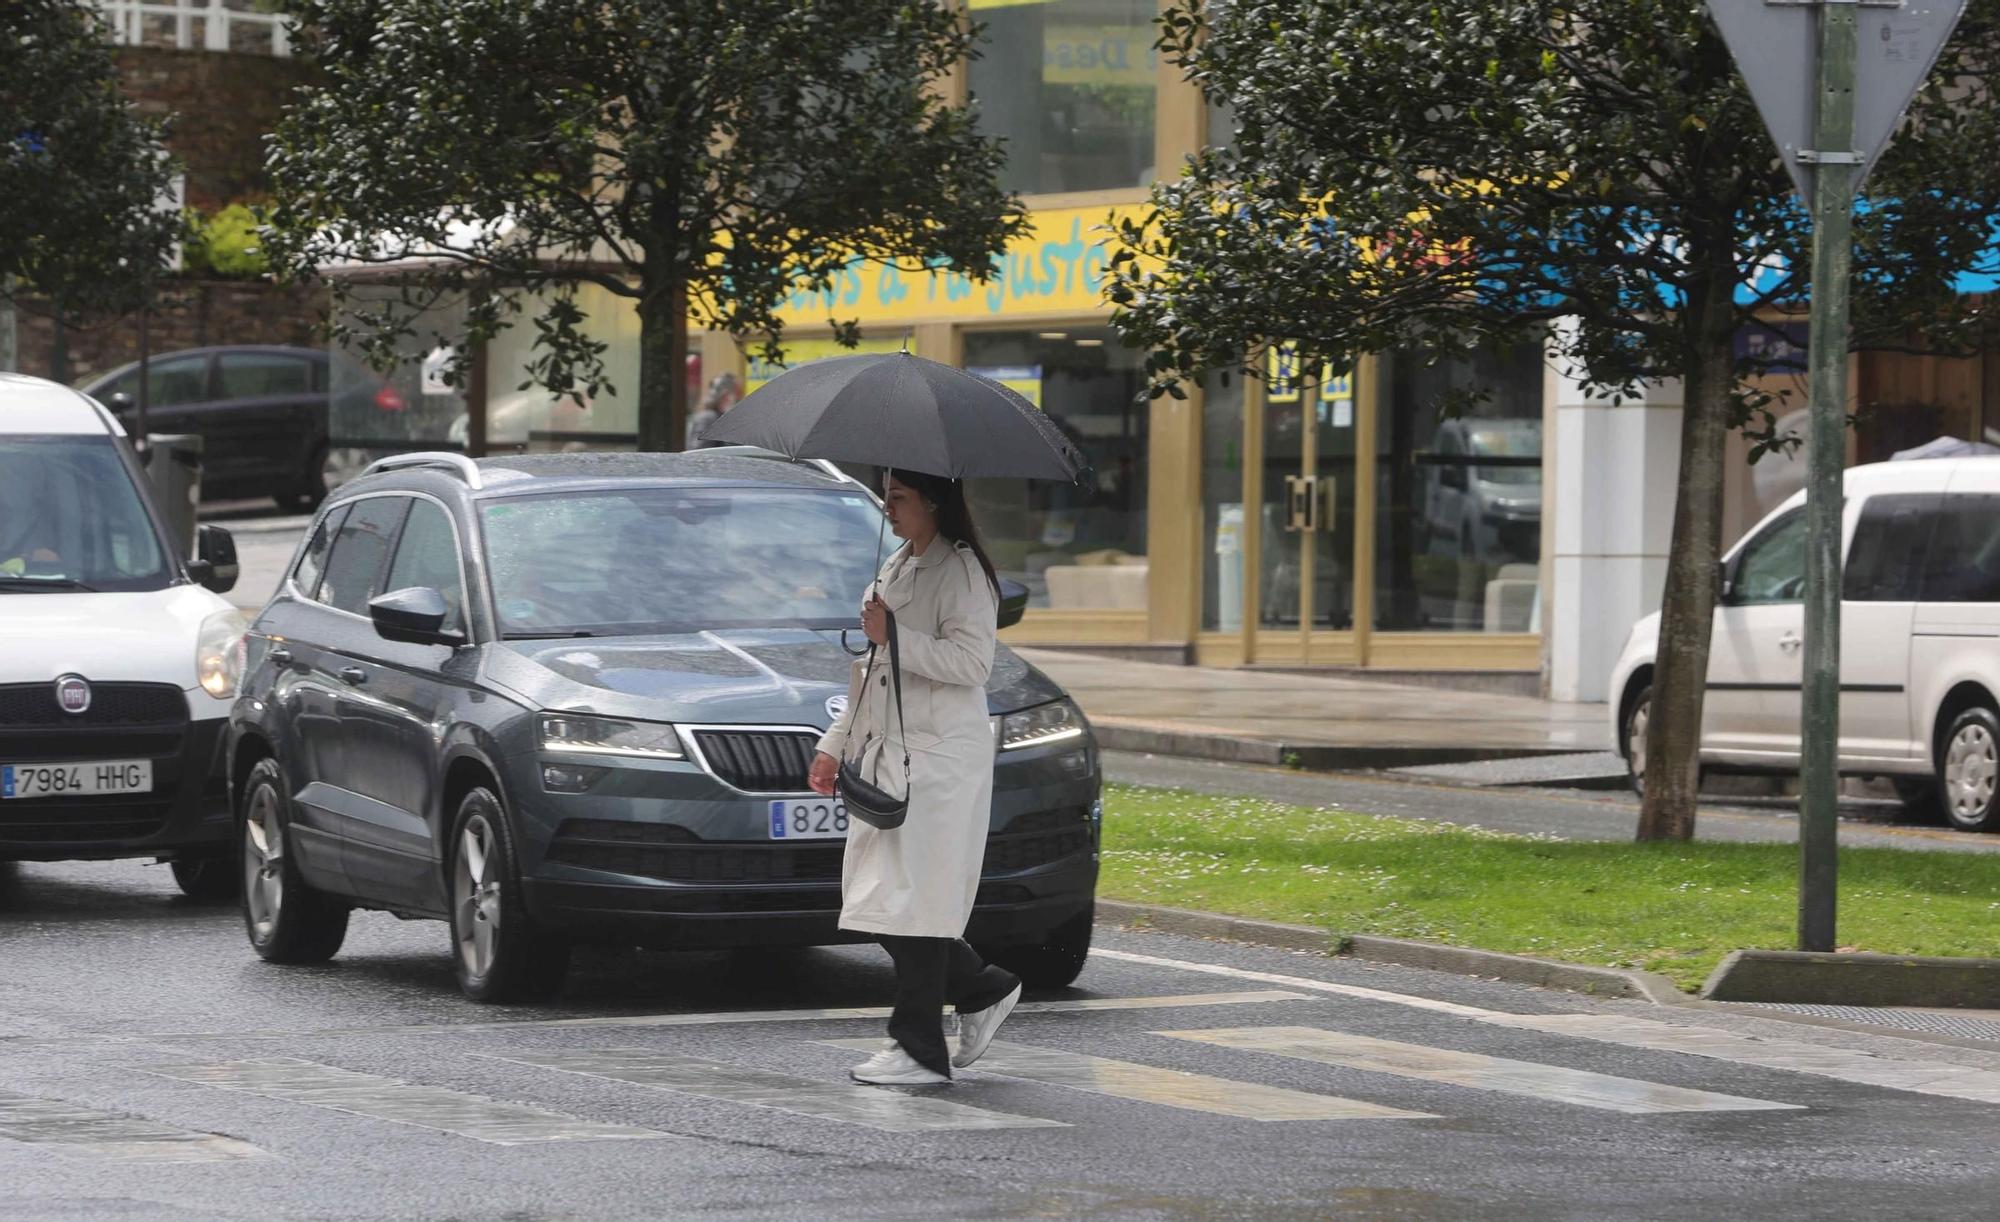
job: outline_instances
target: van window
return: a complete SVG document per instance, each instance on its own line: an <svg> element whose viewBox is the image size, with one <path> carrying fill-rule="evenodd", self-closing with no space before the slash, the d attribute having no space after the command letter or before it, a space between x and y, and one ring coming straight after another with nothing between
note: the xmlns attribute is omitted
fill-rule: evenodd
<svg viewBox="0 0 2000 1222"><path fill-rule="evenodd" d="M299 559L293 574L293 581L300 593L309 598L316 598L328 550L348 510L346 505L335 509L323 519Z"/></svg>
<svg viewBox="0 0 2000 1222"><path fill-rule="evenodd" d="M1736 560L1729 602L1733 605L1747 605L1798 602L1803 595L1806 542L1804 510L1796 509L1772 523L1748 543Z"/></svg>
<svg viewBox="0 0 2000 1222"><path fill-rule="evenodd" d="M1843 573L1843 599L1849 601L1917 601L1919 594L1925 551L1941 494L1931 493L1877 495L1864 502Z"/></svg>
<svg viewBox="0 0 2000 1222"><path fill-rule="evenodd" d="M1949 494L1942 498L1935 519L1935 528L1925 560L1920 600L1928 602L2000 602L2000 494Z"/></svg>
<svg viewBox="0 0 2000 1222"><path fill-rule="evenodd" d="M337 532L331 554L326 563L320 600L342 610L366 617L369 601L382 593L382 581L391 541L410 502L403 496L369 497L356 501Z"/></svg>
<svg viewBox="0 0 2000 1222"><path fill-rule="evenodd" d="M106 436L11 436L0 439L0 595L33 588L133 591L163 589L179 576L177 560L167 554L130 469L113 437Z"/></svg>
<svg viewBox="0 0 2000 1222"><path fill-rule="evenodd" d="M416 500L399 542L385 590L392 591L414 587L430 587L442 593L449 610L442 627L446 630L459 630L462 600L457 543L449 518L443 510L431 502Z"/></svg>

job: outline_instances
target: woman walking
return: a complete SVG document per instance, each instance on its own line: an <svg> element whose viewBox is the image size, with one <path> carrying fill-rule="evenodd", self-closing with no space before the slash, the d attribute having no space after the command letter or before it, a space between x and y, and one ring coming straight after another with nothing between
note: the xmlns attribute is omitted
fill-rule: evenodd
<svg viewBox="0 0 2000 1222"><path fill-rule="evenodd" d="M959 481L898 470L885 479L885 508L890 528L904 543L887 561L865 598L862 628L877 651L872 673L857 661L846 708L819 743L809 780L816 793L831 794L843 755L876 785L893 786L903 752L911 758L907 819L892 831L852 822L843 865L841 929L876 935L894 962L897 984L886 1049L850 1072L855 1080L869 1084L908 1085L948 1082L952 1066L968 1067L982 1054L1022 993L1018 977L984 962L962 938L979 884L990 817L994 746L985 691L995 652L998 586L991 561L982 549ZM891 612L898 633L906 724L900 723L886 657ZM943 1038L941 1011L947 1001L957 1007L961 1025L959 1052L952 1057Z"/></svg>

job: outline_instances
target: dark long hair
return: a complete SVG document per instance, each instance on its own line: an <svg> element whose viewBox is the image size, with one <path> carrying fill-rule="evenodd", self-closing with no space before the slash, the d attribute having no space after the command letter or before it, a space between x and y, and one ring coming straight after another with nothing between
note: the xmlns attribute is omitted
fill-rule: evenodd
<svg viewBox="0 0 2000 1222"><path fill-rule="evenodd" d="M887 481L890 477L915 491L934 507L940 536L954 543L969 547L984 572L997 599L1001 593L996 570L981 541L961 481L926 473L899 469L891 469L884 472L883 495L887 496Z"/></svg>

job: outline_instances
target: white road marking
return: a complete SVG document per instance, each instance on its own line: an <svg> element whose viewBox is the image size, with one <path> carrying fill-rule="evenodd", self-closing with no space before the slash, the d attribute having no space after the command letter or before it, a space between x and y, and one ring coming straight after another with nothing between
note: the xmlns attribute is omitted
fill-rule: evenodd
<svg viewBox="0 0 2000 1222"><path fill-rule="evenodd" d="M1436 1119L1431 1114L1387 1107L1362 1101L1285 1089L1051 1049L994 1041L972 1072L986 1072L1130 1100L1260 1121L1383 1119ZM880 1040L819 1041L833 1047L867 1050L879 1047Z"/></svg>
<svg viewBox="0 0 2000 1222"><path fill-rule="evenodd" d="M58 1101L0 1092L0 1139L44 1146L123 1161L157 1163L230 1161L260 1156L265 1152L248 1143L213 1134L185 1130L123 1114L107 1112Z"/></svg>
<svg viewBox="0 0 2000 1222"><path fill-rule="evenodd" d="M1058 1127L1068 1127L1064 1122L986 1110L932 1096L914 1095L855 1084L804 1078L766 1070L641 1049L610 1049L547 1053L475 1054L511 1063L551 1069L900 1133ZM880 1041L863 1041L873 1049Z"/></svg>
<svg viewBox="0 0 2000 1222"><path fill-rule="evenodd" d="M1798 1110L1800 1106L1695 1090L1580 1070L1305 1027L1283 1026L1157 1032L1169 1037L1379 1073L1632 1114L1770 1110Z"/></svg>
<svg viewBox="0 0 2000 1222"><path fill-rule="evenodd" d="M648 1129L596 1122L523 1105L504 1103L476 1095L337 1068L294 1058L272 1058L219 1064L151 1067L144 1071L159 1076L368 1117L419 1126L498 1145L601 1139L661 1139L672 1135Z"/></svg>
<svg viewBox="0 0 2000 1222"><path fill-rule="evenodd" d="M1180 960L1101 948L1091 950L1092 957L1128 962L1284 986L1289 989L1298 989L1383 1002L1475 1019L1483 1019L1497 1015L1506 1016L1502 1012L1419 996L1301 977Z"/></svg>
<svg viewBox="0 0 2000 1222"><path fill-rule="evenodd" d="M538 1020L293 1030L149 1033L143 1034L99 1033L54 1037L0 1037L0 1049L227 1038L231 1040L286 1040L356 1036L448 1035L461 1033L551 1029L640 1028L888 1018L889 1007L759 1010L586 1017ZM1311 994L1292 991L1266 990L1136 997L1058 999L1018 1004L1015 1014L1125 1010L1251 1004L1290 1000L1316 1000Z"/></svg>
<svg viewBox="0 0 2000 1222"><path fill-rule="evenodd" d="M1500 1015L1488 1020L1497 1025L1579 1037L1634 1048L1692 1055L1741 1064L1824 1077L1851 1083L1985 1103L2000 1103L2000 1073L1941 1061L1884 1057L1852 1049L1741 1034L1712 1028L1683 1026L1617 1015L1563 1014L1555 1015Z"/></svg>

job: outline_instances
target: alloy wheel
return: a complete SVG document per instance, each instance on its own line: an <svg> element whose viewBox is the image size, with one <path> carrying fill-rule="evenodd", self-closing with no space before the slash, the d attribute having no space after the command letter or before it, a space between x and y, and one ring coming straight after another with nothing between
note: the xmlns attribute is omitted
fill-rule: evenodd
<svg viewBox="0 0 2000 1222"><path fill-rule="evenodd" d="M1955 816L1967 824L1982 819L1990 809L1995 795L1996 781L2000 781L2000 750L1987 727L1980 724L1969 724L1961 727L1951 741L1946 754L1944 771L1947 799Z"/></svg>
<svg viewBox="0 0 2000 1222"><path fill-rule="evenodd" d="M1631 776L1642 782L1646 771L1647 736L1650 716L1650 699L1639 702L1628 719L1627 751Z"/></svg>
<svg viewBox="0 0 2000 1222"><path fill-rule="evenodd" d="M283 901L284 867L283 833L279 820L276 793L269 785L261 785L253 793L245 821L244 866L245 874L244 893L253 933L260 941L269 939L275 930Z"/></svg>
<svg viewBox="0 0 2000 1222"><path fill-rule="evenodd" d="M455 930L459 952L468 975L481 979L492 971L499 942L502 905L498 855L494 850L494 831L483 815L473 815L464 826L453 872L453 898L455 906Z"/></svg>

